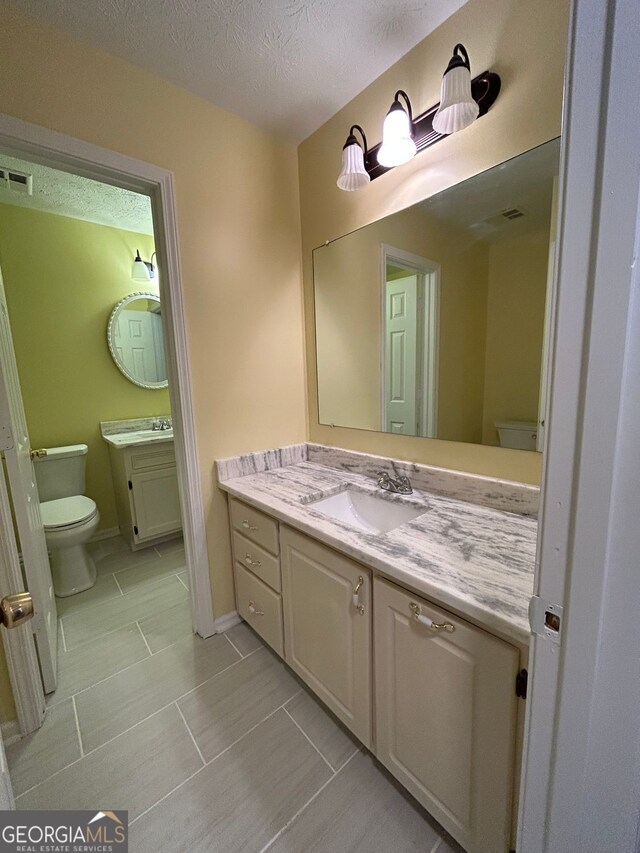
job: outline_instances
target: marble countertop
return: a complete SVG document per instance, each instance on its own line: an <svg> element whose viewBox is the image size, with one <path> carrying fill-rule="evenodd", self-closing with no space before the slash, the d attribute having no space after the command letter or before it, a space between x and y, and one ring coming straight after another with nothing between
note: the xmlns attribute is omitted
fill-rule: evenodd
<svg viewBox="0 0 640 853"><path fill-rule="evenodd" d="M153 425L165 420L171 425L171 418L169 414L163 416L100 422L102 437L106 443L119 449L123 449L127 447L173 441L174 437L172 428L163 430L153 429Z"/></svg>
<svg viewBox="0 0 640 853"><path fill-rule="evenodd" d="M103 435L104 441L112 446L121 449L133 446L166 442L174 442L173 430L158 431L143 430L138 432L124 433L109 435Z"/></svg>
<svg viewBox="0 0 640 853"><path fill-rule="evenodd" d="M508 640L529 644L528 605L533 589L537 522L533 518L418 489L410 496L400 496L382 492L371 477L310 461L297 461L291 464L242 476L220 477L219 487L230 494L352 557L382 574ZM331 518L314 508L313 501L342 491L348 487L375 494L385 500L423 507L425 513L385 534L366 533Z"/></svg>

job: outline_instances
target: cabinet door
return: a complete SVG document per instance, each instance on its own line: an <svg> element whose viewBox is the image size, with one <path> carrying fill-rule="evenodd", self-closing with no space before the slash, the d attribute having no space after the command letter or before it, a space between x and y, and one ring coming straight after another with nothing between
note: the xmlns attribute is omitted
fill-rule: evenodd
<svg viewBox="0 0 640 853"><path fill-rule="evenodd" d="M131 475L131 494L134 522L137 528L136 541L149 539L180 530L182 526L176 467L160 469Z"/></svg>
<svg viewBox="0 0 640 853"><path fill-rule="evenodd" d="M520 657L516 648L383 580L374 580L374 611L377 757L469 853L505 853L509 850L516 714L515 678ZM435 630L418 621L411 605L436 623L450 623L454 631Z"/></svg>
<svg viewBox="0 0 640 853"><path fill-rule="evenodd" d="M367 747L371 741L371 614L370 575L365 568L301 534L286 527L281 527L281 557L283 598L285 617L285 657L290 666L317 694L320 698ZM360 577L363 581L358 593L363 613L354 605L353 596Z"/></svg>

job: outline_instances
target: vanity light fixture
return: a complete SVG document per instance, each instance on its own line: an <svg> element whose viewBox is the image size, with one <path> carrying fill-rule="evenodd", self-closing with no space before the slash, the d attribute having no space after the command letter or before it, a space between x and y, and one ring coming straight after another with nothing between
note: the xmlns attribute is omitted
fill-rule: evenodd
<svg viewBox="0 0 640 853"><path fill-rule="evenodd" d="M468 53L462 44L457 44L443 76L441 91L441 102L433 118L433 129L439 133L445 135L452 134L469 126L475 121L479 113L479 106L472 96L471 85L470 63Z"/></svg>
<svg viewBox="0 0 640 853"><path fill-rule="evenodd" d="M368 153L366 136L363 129L356 124L351 127L346 141L343 147L342 162L342 169L337 180L337 186L341 189L347 191L354 191L370 182L370 177L365 166L365 159ZM360 145L354 133L357 129L362 137L364 148Z"/></svg>
<svg viewBox="0 0 640 853"><path fill-rule="evenodd" d="M131 276L134 281L143 282L147 282L156 277L156 268L153 263L153 258L156 254L154 251L151 256L151 261L145 261L141 258L139 250L136 250L136 256L133 262Z"/></svg>
<svg viewBox="0 0 640 853"><path fill-rule="evenodd" d="M496 101L501 89L501 79L495 72L486 71L471 80L469 55L462 44L457 44L443 76L440 102L413 119L410 100L403 90L397 91L383 126L383 141L368 150L366 145L361 156L356 149L361 148L353 135L354 128L362 131L357 124L352 127L343 151L343 168L337 183L339 188L345 190L359 189L368 183L361 171L363 166L371 182L391 168L407 162L416 154L440 141L450 134L466 128L478 118L486 114ZM406 104L406 109L400 101L401 95ZM349 180L357 171L357 176Z"/></svg>
<svg viewBox="0 0 640 853"><path fill-rule="evenodd" d="M413 134L413 124L411 103L407 94L402 90L398 90L394 96L394 100L385 118L383 128L383 140L377 158L379 164L386 167L393 167L404 164L413 158L417 152L417 149ZM401 95L406 104L406 110L402 105L399 99Z"/></svg>

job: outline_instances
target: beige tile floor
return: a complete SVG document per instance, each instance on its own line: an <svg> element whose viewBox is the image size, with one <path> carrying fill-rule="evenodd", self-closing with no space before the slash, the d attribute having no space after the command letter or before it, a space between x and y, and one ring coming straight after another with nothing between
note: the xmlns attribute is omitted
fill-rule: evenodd
<svg viewBox="0 0 640 853"><path fill-rule="evenodd" d="M402 853L412 851L451 853L460 849L350 736L246 625L240 624L224 634L204 640L192 635L183 547L179 540L132 554L120 538L92 545L99 580L90 591L59 601L59 686L49 699L46 720L40 731L7 749L18 809L128 809L130 825L130 850L156 853L262 851L285 853Z"/></svg>

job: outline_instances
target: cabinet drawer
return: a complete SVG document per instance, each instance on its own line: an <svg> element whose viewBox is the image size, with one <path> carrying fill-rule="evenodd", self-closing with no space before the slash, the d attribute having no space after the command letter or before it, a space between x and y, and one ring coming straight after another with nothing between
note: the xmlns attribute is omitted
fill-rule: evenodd
<svg viewBox="0 0 640 853"><path fill-rule="evenodd" d="M233 535L233 552L235 561L249 569L277 592L281 592L280 560L273 556L260 546L255 544L234 530Z"/></svg>
<svg viewBox="0 0 640 853"><path fill-rule="evenodd" d="M150 449L146 449L134 450L130 452L130 463L132 471L140 471L158 467L162 467L176 464L174 445L168 442L161 447Z"/></svg>
<svg viewBox="0 0 640 853"><path fill-rule="evenodd" d="M284 653L282 613L282 601L281 596L248 571L241 565L236 563L235 572L237 605L238 611L242 618L282 657Z"/></svg>
<svg viewBox="0 0 640 853"><path fill-rule="evenodd" d="M252 541L265 548L274 555L278 555L279 551L278 523L261 512L232 498L230 498L230 515L233 528Z"/></svg>

